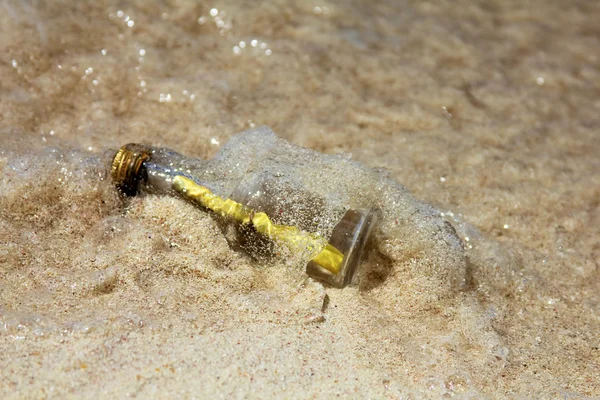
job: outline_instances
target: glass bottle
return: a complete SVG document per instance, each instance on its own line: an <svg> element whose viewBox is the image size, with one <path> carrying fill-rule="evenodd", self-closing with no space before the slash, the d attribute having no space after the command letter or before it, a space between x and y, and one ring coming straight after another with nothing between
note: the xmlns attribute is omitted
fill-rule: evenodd
<svg viewBox="0 0 600 400"><path fill-rule="evenodd" d="M277 137L269 128L262 127L236 135L210 160L188 158L169 149L152 147L138 144L127 144L117 151L112 161L111 174L116 185L125 196L134 196L141 192L179 196L213 213L221 224L230 243L258 260L267 260L275 254L284 254L284 258L305 265L307 275L336 287L344 287L353 281L364 248L377 214L372 209L352 209L344 192L335 182L335 177L328 173L328 165L336 161L335 156L326 156L289 143Z"/></svg>

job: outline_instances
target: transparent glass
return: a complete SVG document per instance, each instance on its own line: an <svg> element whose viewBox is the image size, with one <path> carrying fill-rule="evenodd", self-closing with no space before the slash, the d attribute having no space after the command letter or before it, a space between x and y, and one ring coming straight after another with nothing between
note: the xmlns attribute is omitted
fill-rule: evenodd
<svg viewBox="0 0 600 400"><path fill-rule="evenodd" d="M335 287L344 287L353 281L363 250L375 220L375 213L369 209L351 209L348 197L336 182L335 174L328 167L329 163L342 161L289 143L278 137L268 128L264 127L234 135L212 160L188 158L169 149L130 144L122 147L113 158L112 175L117 185L124 194L130 196L143 192L177 195L213 213L221 223L225 231L234 233L226 235L232 246L242 250L257 260L267 261L277 254L305 267L308 275Z"/></svg>

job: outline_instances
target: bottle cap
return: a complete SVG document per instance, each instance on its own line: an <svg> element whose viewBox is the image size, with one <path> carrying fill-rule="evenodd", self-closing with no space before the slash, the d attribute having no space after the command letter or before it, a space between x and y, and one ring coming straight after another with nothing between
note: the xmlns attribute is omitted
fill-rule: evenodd
<svg viewBox="0 0 600 400"><path fill-rule="evenodd" d="M120 192L127 196L133 196L137 194L139 183L143 179L145 174L143 166L146 161L150 159L151 155L151 149L147 146L130 143L120 148L114 156L111 167L111 173L113 180Z"/></svg>

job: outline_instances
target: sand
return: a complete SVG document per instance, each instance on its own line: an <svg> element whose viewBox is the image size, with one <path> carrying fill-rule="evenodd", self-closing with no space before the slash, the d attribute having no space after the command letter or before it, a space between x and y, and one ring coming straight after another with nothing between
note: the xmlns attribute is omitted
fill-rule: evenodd
<svg viewBox="0 0 600 400"><path fill-rule="evenodd" d="M589 1L441 1L437 2L385 1L294 2L184 1L25 2L8 0L0 4L0 384L1 398L332 398L600 398L600 58L600 3ZM328 170L356 203L375 204L384 212L361 268L361 284L341 289L323 286L283 259L261 264L232 248L212 216L177 198L165 196L120 197L105 170L112 151L127 142L170 147L191 157L212 158L234 133L266 125L287 141L353 164L352 175L335 166Z"/></svg>

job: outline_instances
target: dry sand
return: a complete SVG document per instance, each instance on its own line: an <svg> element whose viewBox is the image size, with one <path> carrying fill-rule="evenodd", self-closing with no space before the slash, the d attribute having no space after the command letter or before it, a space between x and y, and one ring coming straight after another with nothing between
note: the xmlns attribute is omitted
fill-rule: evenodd
<svg viewBox="0 0 600 400"><path fill-rule="evenodd" d="M215 1L43 2L4 0L0 9L0 398L118 398L128 396L166 398L443 398L575 398L600 396L600 19L599 1L350 1L292 2ZM284 263L258 264L230 248L212 217L184 202L171 197L145 196L123 203L105 173L107 150L131 141L170 147L193 157L210 158L235 132L266 124L288 141L325 153L340 154L380 171L371 188L354 181L354 201L378 201L385 215L370 246L360 286L341 289L325 288ZM452 242L442 219L452 222L462 242Z"/></svg>

